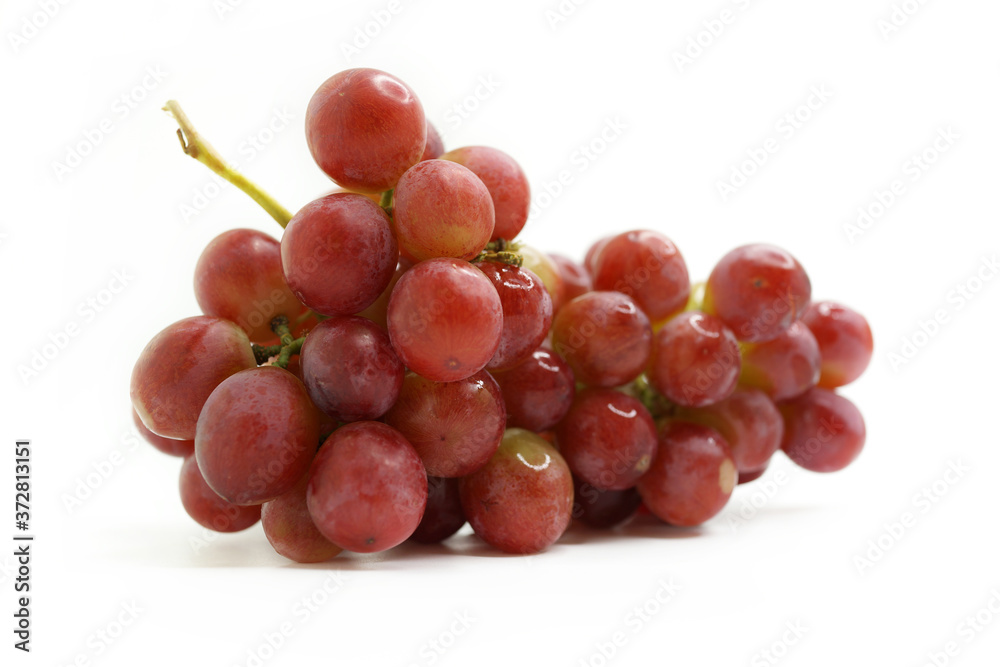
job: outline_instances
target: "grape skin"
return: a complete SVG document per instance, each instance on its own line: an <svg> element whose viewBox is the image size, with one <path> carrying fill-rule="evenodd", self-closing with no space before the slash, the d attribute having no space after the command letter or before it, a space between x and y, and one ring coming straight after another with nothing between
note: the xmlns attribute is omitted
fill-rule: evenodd
<svg viewBox="0 0 1000 667"><path fill-rule="evenodd" d="M513 367L524 361L547 337L552 321L552 301L540 278L529 270L499 262L485 261L475 264L493 284L499 295L503 312L503 323L499 346L487 365L488 370L501 370Z"/></svg>
<svg viewBox="0 0 1000 667"><path fill-rule="evenodd" d="M510 242L518 235L527 221L530 207L530 185L526 175L520 166L511 156L497 149L484 146L470 146L455 149L441 156L442 159L458 163L472 171L485 185L493 202L495 217L495 226L490 240L504 239Z"/></svg>
<svg viewBox="0 0 1000 667"><path fill-rule="evenodd" d="M648 381L661 394L672 402L689 407L702 407L724 400L734 391L740 376L741 360L739 347L734 335L719 319L701 312L692 311L680 314L666 323L655 335L647 372Z"/></svg>
<svg viewBox="0 0 1000 667"><path fill-rule="evenodd" d="M260 505L242 506L233 504L218 496L205 481L197 465L194 455L185 458L180 473L179 488L182 505L191 518L205 528L222 533L238 532L248 528L260 521L261 511Z"/></svg>
<svg viewBox="0 0 1000 667"><path fill-rule="evenodd" d="M781 448L796 464L810 471L824 473L842 470L855 460L863 449L866 438L865 422L859 410L850 400L827 389L815 388L798 397L779 404L785 427Z"/></svg>
<svg viewBox="0 0 1000 667"><path fill-rule="evenodd" d="M760 343L749 343L744 345L740 382L745 385L760 388L775 401L782 401L799 395L816 385L820 378L821 352L813 334L802 322L797 321L772 340Z"/></svg>
<svg viewBox="0 0 1000 667"><path fill-rule="evenodd" d="M554 352L540 347L524 362L507 371L490 371L501 389L507 411L508 425L538 432L553 428L569 411L575 395L575 379L569 365Z"/></svg>
<svg viewBox="0 0 1000 667"><path fill-rule="evenodd" d="M419 525L409 539L414 542L425 544L436 544L450 537L465 525L466 519L462 508L459 490L459 480L455 478L428 477L428 496L426 509Z"/></svg>
<svg viewBox="0 0 1000 667"><path fill-rule="evenodd" d="M822 388L833 389L851 383L861 375L870 363L873 351L873 336L868 322L862 315L847 307L831 301L823 301L811 305L801 320L815 336L821 356L821 373L818 383Z"/></svg>
<svg viewBox="0 0 1000 667"><path fill-rule="evenodd" d="M261 506L261 521L265 536L277 553L293 561L300 563L315 563L327 561L340 553L342 549L325 538L315 525L308 511L306 496L308 477L304 476L293 489Z"/></svg>

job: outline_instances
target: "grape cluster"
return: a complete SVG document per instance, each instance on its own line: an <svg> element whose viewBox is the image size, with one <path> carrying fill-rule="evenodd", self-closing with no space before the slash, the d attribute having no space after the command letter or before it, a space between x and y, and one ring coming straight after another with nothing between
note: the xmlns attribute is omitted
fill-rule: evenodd
<svg viewBox="0 0 1000 667"><path fill-rule="evenodd" d="M779 448L794 462L816 473L840 470L859 456L866 430L858 408L834 391L861 375L872 355L872 334L863 316L834 302L811 302L811 281L797 260L781 248L760 244L739 247L721 258L705 282L692 285L683 255L669 238L653 230L630 231L599 240L581 264L515 241L528 218L529 184L517 161L497 149L473 145L447 152L412 90L392 74L356 68L332 76L313 95L306 118L307 144L318 166L340 187L283 219L279 205L264 206L286 227L281 240L248 228L227 231L208 244L196 265L195 294L203 314L173 323L151 339L134 367L130 390L136 424L154 447L183 458L179 488L184 509L201 525L224 533L243 530L259 521L275 551L297 562L319 562L348 550L365 553L387 550L409 539L425 543L444 541L468 521L480 539L508 553L536 553L557 541L574 518L596 528L620 525L644 507L677 527L701 524L722 510L736 485L760 477Z"/></svg>

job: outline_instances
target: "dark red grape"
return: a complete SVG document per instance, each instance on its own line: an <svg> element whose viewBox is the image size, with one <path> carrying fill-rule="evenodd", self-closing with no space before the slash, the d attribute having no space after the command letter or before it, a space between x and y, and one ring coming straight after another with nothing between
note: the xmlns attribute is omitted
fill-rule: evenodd
<svg viewBox="0 0 1000 667"><path fill-rule="evenodd" d="M599 489L585 482L575 479L573 518L593 528L612 528L625 522L635 514L641 502L641 498L634 487L622 490L605 490Z"/></svg>
<svg viewBox="0 0 1000 667"><path fill-rule="evenodd" d="M465 516L462 508L459 490L459 480L455 478L428 477L428 494L426 510L420 523L409 539L418 543L429 544L439 543L456 533L466 522Z"/></svg>
<svg viewBox="0 0 1000 667"><path fill-rule="evenodd" d="M406 540L419 525L427 500L427 479L423 464L414 449L398 431L384 424L376 422L356 422L339 428L326 441L315 458L309 477L307 500L309 512L320 532L336 545L353 552L368 553L386 550Z"/></svg>
<svg viewBox="0 0 1000 667"><path fill-rule="evenodd" d="M163 437L194 441L198 417L206 400L219 383L236 372L257 366L248 336L236 324L217 317L197 316L178 321L159 332L142 351L133 369L130 386L130 394L133 406L142 421L150 431Z"/></svg>
<svg viewBox="0 0 1000 667"><path fill-rule="evenodd" d="M815 388L798 397L779 404L785 427L781 448L797 465L814 472L836 472L846 467L857 458L863 448L866 437L866 427L861 413L851 401L827 389Z"/></svg>
<svg viewBox="0 0 1000 667"><path fill-rule="evenodd" d="M355 314L370 306L387 286L394 273L398 259L398 248L390 227L389 218L380 207L361 195L343 193L330 195L306 204L290 221L281 240L281 260L285 278L293 293L310 308L325 315Z"/></svg>
<svg viewBox="0 0 1000 667"><path fill-rule="evenodd" d="M379 70L359 68L343 71L326 80L311 97L306 113L306 138L311 153L319 167L341 187L360 192L379 192L392 189L405 171L420 159L425 149L427 126L423 109L415 93L399 79Z"/></svg>
<svg viewBox="0 0 1000 667"><path fill-rule="evenodd" d="M816 385L820 377L820 351L815 338L807 326L801 322L797 321L771 341L744 344L740 383L759 388L769 395L774 401L782 401L799 395Z"/></svg>
<svg viewBox="0 0 1000 667"><path fill-rule="evenodd" d="M704 310L719 317L741 341L756 342L771 340L787 328L807 310L811 295L811 285L807 274L797 260L784 249L765 244L753 244L739 247L724 256L712 271L706 285L704 300Z"/></svg>
<svg viewBox="0 0 1000 667"><path fill-rule="evenodd" d="M494 211L489 191L474 173L457 163L439 159L421 162L415 165L402 176L394 191L393 208L394 229L400 246L415 259L422 260L438 257L451 257L468 260L474 258L489 241L494 229Z"/></svg>
<svg viewBox="0 0 1000 667"><path fill-rule="evenodd" d="M157 435L148 429L142 422L134 407L132 410L133 422L140 435L148 442L161 452L170 455L184 458L194 453L194 440L180 440L167 438Z"/></svg>
<svg viewBox="0 0 1000 667"><path fill-rule="evenodd" d="M470 474L486 463L497 449L504 432L506 417L504 405L499 386L486 371L481 371L467 378L452 382L434 382L412 372L406 374L398 399L384 417L385 422L403 434L420 456L429 475L444 477L458 477Z"/></svg>
<svg viewBox="0 0 1000 667"><path fill-rule="evenodd" d="M818 386L830 389L845 385L857 379L867 367L871 359L873 351L873 339L871 330L867 321L862 315L847 307L830 301L825 301L812 304L803 316L802 321L811 331L816 339L821 355L821 373Z"/></svg>
<svg viewBox="0 0 1000 667"><path fill-rule="evenodd" d="M521 429L508 429L498 450L486 465L460 481L460 494L463 510L475 533L487 543L505 552L525 555L542 551L559 539L570 523L573 503L573 481L568 466L556 449L535 434Z"/></svg>
<svg viewBox="0 0 1000 667"><path fill-rule="evenodd" d="M202 526L208 529L223 533L238 532L250 527L260 521L261 511L260 505L242 506L233 504L218 496L205 481L198 467L194 455L185 458L181 468L179 486L181 502L189 516Z"/></svg>
<svg viewBox="0 0 1000 667"><path fill-rule="evenodd" d="M345 422L376 419L385 413L395 402L403 382L404 368L392 347L387 333L369 320L355 316L338 316L325 320L315 327L305 339L301 352L302 376L310 397L319 409L338 420Z"/></svg>
<svg viewBox="0 0 1000 667"><path fill-rule="evenodd" d="M658 453L649 471L639 480L637 488L645 505L660 519L676 526L694 526L703 523L717 514L727 503L737 483L737 471L728 444L716 430L700 425L679 421L668 421L660 433Z"/></svg>
<svg viewBox="0 0 1000 667"><path fill-rule="evenodd" d="M539 347L526 362L506 371L492 373L502 391L509 425L537 432L553 428L566 414L572 404L575 393L575 380L569 365L554 352Z"/></svg>
<svg viewBox="0 0 1000 667"><path fill-rule="evenodd" d="M652 335L649 319L628 296L614 291L598 291L582 295L565 304L554 319L552 333L554 349L571 367L578 382L594 386L611 387L622 385L634 379L643 371L649 359Z"/></svg>
<svg viewBox="0 0 1000 667"><path fill-rule="evenodd" d="M315 525L309 513L306 501L306 493L308 485L308 477L304 476L292 490L262 505L261 512L261 519L265 536L277 553L293 561L301 563L314 563L327 561L340 553L342 549L323 536Z"/></svg>
<svg viewBox="0 0 1000 667"><path fill-rule="evenodd" d="M487 365L488 370L501 370L513 367L526 360L547 336L552 322L552 304L550 296L538 276L526 269L499 262L487 261L475 264L497 289L503 313L502 333L497 350Z"/></svg>
<svg viewBox="0 0 1000 667"><path fill-rule="evenodd" d="M701 407L723 400L733 392L740 376L741 359L739 347L734 335L719 319L701 312L684 312L670 320L655 334L647 372L648 381L659 393L674 403L691 407Z"/></svg>
<svg viewBox="0 0 1000 667"><path fill-rule="evenodd" d="M493 202L495 214L495 225L491 240L502 238L509 241L514 239L522 229L527 221L530 204L530 187L527 177L517 162L507 154L497 149L484 146L471 146L451 150L440 158L458 163L472 171L484 184L488 190Z"/></svg>
<svg viewBox="0 0 1000 667"><path fill-rule="evenodd" d="M483 369L497 350L502 332L503 318L500 298L496 290L483 273L467 262L451 258L437 258L417 264L401 277L390 299L388 314L388 330L392 344L406 367L433 381L444 382L463 379Z"/></svg>
<svg viewBox="0 0 1000 667"><path fill-rule="evenodd" d="M600 489L621 490L632 487L648 469L656 453L657 439L655 425L647 409L636 399L620 392L608 389L593 388L582 391L577 395L569 412L556 428L557 443L560 451L576 478Z"/></svg>
<svg viewBox="0 0 1000 667"><path fill-rule="evenodd" d="M290 371L274 366L264 366L238 373L220 383L207 400L198 420L195 447L199 468L213 490L228 501L241 505L261 504L287 492L307 473L319 440L318 420L303 384Z"/></svg>

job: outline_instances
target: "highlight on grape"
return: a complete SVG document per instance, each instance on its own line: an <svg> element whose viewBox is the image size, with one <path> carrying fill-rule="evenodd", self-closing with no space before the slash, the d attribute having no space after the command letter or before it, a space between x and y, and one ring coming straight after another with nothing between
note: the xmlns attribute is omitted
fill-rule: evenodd
<svg viewBox="0 0 1000 667"><path fill-rule="evenodd" d="M757 242L725 253L704 282L692 283L682 252L666 235L654 230L623 230L596 241L581 261L541 251L519 240L532 206L529 181L515 158L492 146L446 147L414 91L399 78L378 70L356 67L323 81L307 105L306 142L316 164L338 187L292 213L227 163L199 134L176 100L167 103L185 152L249 195L284 229L280 239L251 229L226 230L208 244L195 267L195 292L201 313L169 325L153 337L135 364L129 389L137 428L155 448L182 459L179 487L184 510L207 531L236 532L260 522L274 551L296 562L323 562L343 552L378 553L409 541L436 544L468 525L486 543L509 554L537 554L557 542L573 520L609 531L644 513L673 526L698 526L719 514L738 485L760 479L779 450L807 471L835 472L855 461L867 437L861 412L838 390L858 378L871 360L873 340L866 318L838 302L813 300L811 279L796 258L781 247Z"/></svg>

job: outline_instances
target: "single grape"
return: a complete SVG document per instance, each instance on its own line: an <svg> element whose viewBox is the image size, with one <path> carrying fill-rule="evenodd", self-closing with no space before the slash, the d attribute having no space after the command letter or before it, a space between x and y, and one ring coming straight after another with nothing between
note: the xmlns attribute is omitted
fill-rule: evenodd
<svg viewBox="0 0 1000 667"><path fill-rule="evenodd" d="M753 244L739 247L725 255L712 271L706 285L704 297L704 311L719 317L741 341L756 342L771 340L787 328L807 310L811 295L811 285L807 274L797 260L784 249L765 244Z"/></svg>
<svg viewBox="0 0 1000 667"><path fill-rule="evenodd" d="M573 518L593 528L605 529L614 527L622 524L634 516L641 502L641 498L634 487L622 490L602 490L578 479L574 479L574 495Z"/></svg>
<svg viewBox="0 0 1000 667"><path fill-rule="evenodd" d="M675 526L697 526L718 514L728 501L737 483L737 470L727 442L716 430L701 425L679 421L667 421L660 434L658 453L649 471L638 482L637 489L647 507L660 519Z"/></svg>
<svg viewBox="0 0 1000 667"><path fill-rule="evenodd" d="M337 185L359 192L380 192L392 189L405 171L419 161L425 149L427 125L423 109L415 93L399 79L382 71L365 68L344 70L325 81L312 96L306 111L306 137L311 154L318 165Z"/></svg>
<svg viewBox="0 0 1000 667"><path fill-rule="evenodd" d="M437 258L416 264L401 277L390 299L388 314L388 330L392 344L406 367L433 381L442 382L461 380L483 369L495 353L499 345L503 323L502 305L497 291L483 273L467 262L451 258Z"/></svg>
<svg viewBox="0 0 1000 667"><path fill-rule="evenodd" d="M775 401L782 401L799 395L816 385L820 377L821 353L815 338L807 326L801 322L797 321L773 339L765 342L744 344L742 367L740 377L741 384L760 388Z"/></svg>
<svg viewBox="0 0 1000 667"><path fill-rule="evenodd" d="M139 434L154 447L161 452L169 455L184 458L194 453L194 440L180 440L167 438L157 435L148 429L142 422L137 412L133 407L132 412L133 422Z"/></svg>
<svg viewBox="0 0 1000 667"><path fill-rule="evenodd" d="M738 473L749 475L764 468L781 445L784 428L781 415L774 403L766 394L758 389L749 387L738 387L728 398L718 403L702 408L679 408L677 418L707 426L718 431L729 445Z"/></svg>
<svg viewBox="0 0 1000 667"><path fill-rule="evenodd" d="M399 279L407 270L413 266L413 262L407 259L400 257L395 271L389 283L375 302L365 309L356 314L370 320L379 326L382 330L387 330L388 305L393 290Z"/></svg>
<svg viewBox="0 0 1000 667"><path fill-rule="evenodd" d="M199 468L213 490L228 501L240 505L260 504L288 492L307 473L318 442L318 421L304 385L291 372L275 366L263 366L237 373L219 384L207 401L198 420L195 447Z"/></svg>
<svg viewBox="0 0 1000 667"><path fill-rule="evenodd" d="M818 383L820 387L831 389L845 385L857 379L867 367L871 359L873 351L873 339L871 330L867 321L862 315L847 307L830 301L825 301L812 304L803 316L802 321L815 336L821 356L821 375Z"/></svg>
<svg viewBox="0 0 1000 667"><path fill-rule="evenodd" d="M612 236L608 236L600 239L595 242L589 247L584 259L583 265L592 278L595 272L598 259L605 246Z"/></svg>
<svg viewBox="0 0 1000 667"><path fill-rule="evenodd" d="M156 435L183 440L194 440L198 417L206 400L219 383L236 372L256 367L256 361L247 334L236 324L217 317L195 316L173 323L154 336L141 353L131 374L130 393L133 406L145 426Z"/></svg>
<svg viewBox="0 0 1000 667"><path fill-rule="evenodd" d="M483 272L496 289L500 298L503 315L502 330L499 346L487 365L488 370L501 370L513 367L526 360L548 335L552 320L552 301L540 278L529 270L496 261L484 261L475 265Z"/></svg>
<svg viewBox="0 0 1000 667"><path fill-rule="evenodd" d="M569 411L575 395L575 380L569 365L554 352L539 347L525 362L506 371L491 372L501 389L507 413L508 425L538 432L553 428Z"/></svg>
<svg viewBox="0 0 1000 667"><path fill-rule="evenodd" d="M593 282L595 290L614 290L631 296L654 324L664 321L683 310L690 292L690 282L685 261L676 246L669 238L655 231L639 230L623 233L606 240L593 260Z"/></svg>
<svg viewBox="0 0 1000 667"><path fill-rule="evenodd" d="M497 449L504 432L506 417L504 404L499 386L487 371L481 371L467 378L452 382L433 382L413 372L406 373L398 399L384 417L386 423L399 431L409 441L420 457L429 475L441 477L459 477L472 473L486 463Z"/></svg>
<svg viewBox="0 0 1000 667"><path fill-rule="evenodd" d="M530 187L527 177L518 163L506 153L494 148L483 146L470 146L452 150L442 155L441 159L458 163L472 171L484 184L488 190L494 206L495 216L495 226L490 240L503 239L511 241L519 234L527 221L530 204Z"/></svg>
<svg viewBox="0 0 1000 667"><path fill-rule="evenodd" d="M650 355L652 334L649 319L627 295L612 291L596 291L582 295L565 304L555 317L552 328L553 348L569 364L577 381L589 385L607 387L615 387L631 381L644 370Z"/></svg>
<svg viewBox="0 0 1000 667"><path fill-rule="evenodd" d="M516 252L522 257L522 267L529 270L540 278L548 291L552 301L553 313L557 313L567 300L565 296L566 289L564 285L559 267L549 255L522 243L517 246Z"/></svg>
<svg viewBox="0 0 1000 667"><path fill-rule="evenodd" d="M426 544L436 544L455 534L466 522L459 491L459 480L455 478L428 477L428 495L426 509L419 525L409 539L415 542Z"/></svg>
<svg viewBox="0 0 1000 667"><path fill-rule="evenodd" d="M340 553L342 549L323 536L315 525L309 513L306 501L306 493L308 486L308 477L304 476L293 489L274 499L263 504L261 508L261 521L266 538L278 554L298 563L315 563L327 561Z"/></svg>
<svg viewBox="0 0 1000 667"><path fill-rule="evenodd" d="M548 253L549 258L557 265L563 287L563 301L567 302L581 295L593 290L593 281L590 275L584 267L563 255Z"/></svg>
<svg viewBox="0 0 1000 667"><path fill-rule="evenodd" d="M275 316L283 315L293 322L305 309L286 284L281 265L279 242L271 236L252 229L234 229L223 233L211 241L200 256L195 271L194 286L196 299L203 313L235 322L245 331L252 342L264 344L277 339L269 323Z"/></svg>
<svg viewBox="0 0 1000 667"><path fill-rule="evenodd" d="M569 412L555 429L559 449L576 478L599 489L608 490L622 490L632 487L647 470L656 454L657 440L655 425L647 409L635 398L611 389L590 388L577 395Z"/></svg>
<svg viewBox="0 0 1000 667"><path fill-rule="evenodd" d="M734 335L719 319L701 312L684 312L670 320L655 334L647 372L648 381L657 391L672 402L689 407L702 407L723 400L733 392L740 376L741 360L739 347Z"/></svg>
<svg viewBox="0 0 1000 667"><path fill-rule="evenodd" d="M290 221L281 240L281 260L285 278L293 293L311 309L328 316L357 313L371 305L387 286L394 273L398 259L398 248L386 214L380 207L361 195L344 193L325 196L306 205Z"/></svg>
<svg viewBox="0 0 1000 667"><path fill-rule="evenodd" d="M330 436L320 449L311 468L307 493L307 506L316 526L325 537L342 548L359 553L371 553L386 550L403 542L415 531L425 510L427 498L427 476L419 457L408 441L395 429L379 422L355 422L339 429Z"/></svg>
<svg viewBox="0 0 1000 667"><path fill-rule="evenodd" d="M197 465L194 455L185 458L181 468L179 484L180 495L183 507L192 519L205 528L218 532L227 533L242 531L257 523L262 515L260 505L246 506L235 505L218 496L205 481Z"/></svg>
<svg viewBox="0 0 1000 667"><path fill-rule="evenodd" d="M390 342L388 334L371 321L358 316L337 316L323 321L312 330L306 338L301 350L301 363L303 379L310 397L318 408L335 419L345 422L373 420L383 415L395 402L403 382L404 369Z"/></svg>
<svg viewBox="0 0 1000 667"><path fill-rule="evenodd" d="M508 429L498 450L486 465L460 481L460 494L463 510L475 533L488 544L505 552L524 555L540 552L556 542L570 524L573 504L573 481L568 466L557 450L537 435L521 429Z"/></svg>
<svg viewBox="0 0 1000 667"><path fill-rule="evenodd" d="M863 448L866 437L866 427L860 411L850 400L826 389L814 388L804 394L778 406L784 419L785 428L781 448L793 462L806 469L815 472L836 472L846 467L857 458Z"/></svg>
<svg viewBox="0 0 1000 667"><path fill-rule="evenodd" d="M438 132L432 123L428 120L426 123L426 139L424 151L421 157L421 161L440 158L445 153L443 142Z"/></svg>
<svg viewBox="0 0 1000 667"><path fill-rule="evenodd" d="M420 162L408 170L400 179L394 191L393 207L394 227L399 244L415 259L422 260L438 257L452 257L469 260L475 257L491 239L494 227L494 210L489 191L480 179L468 169L454 162L439 159Z"/></svg>

